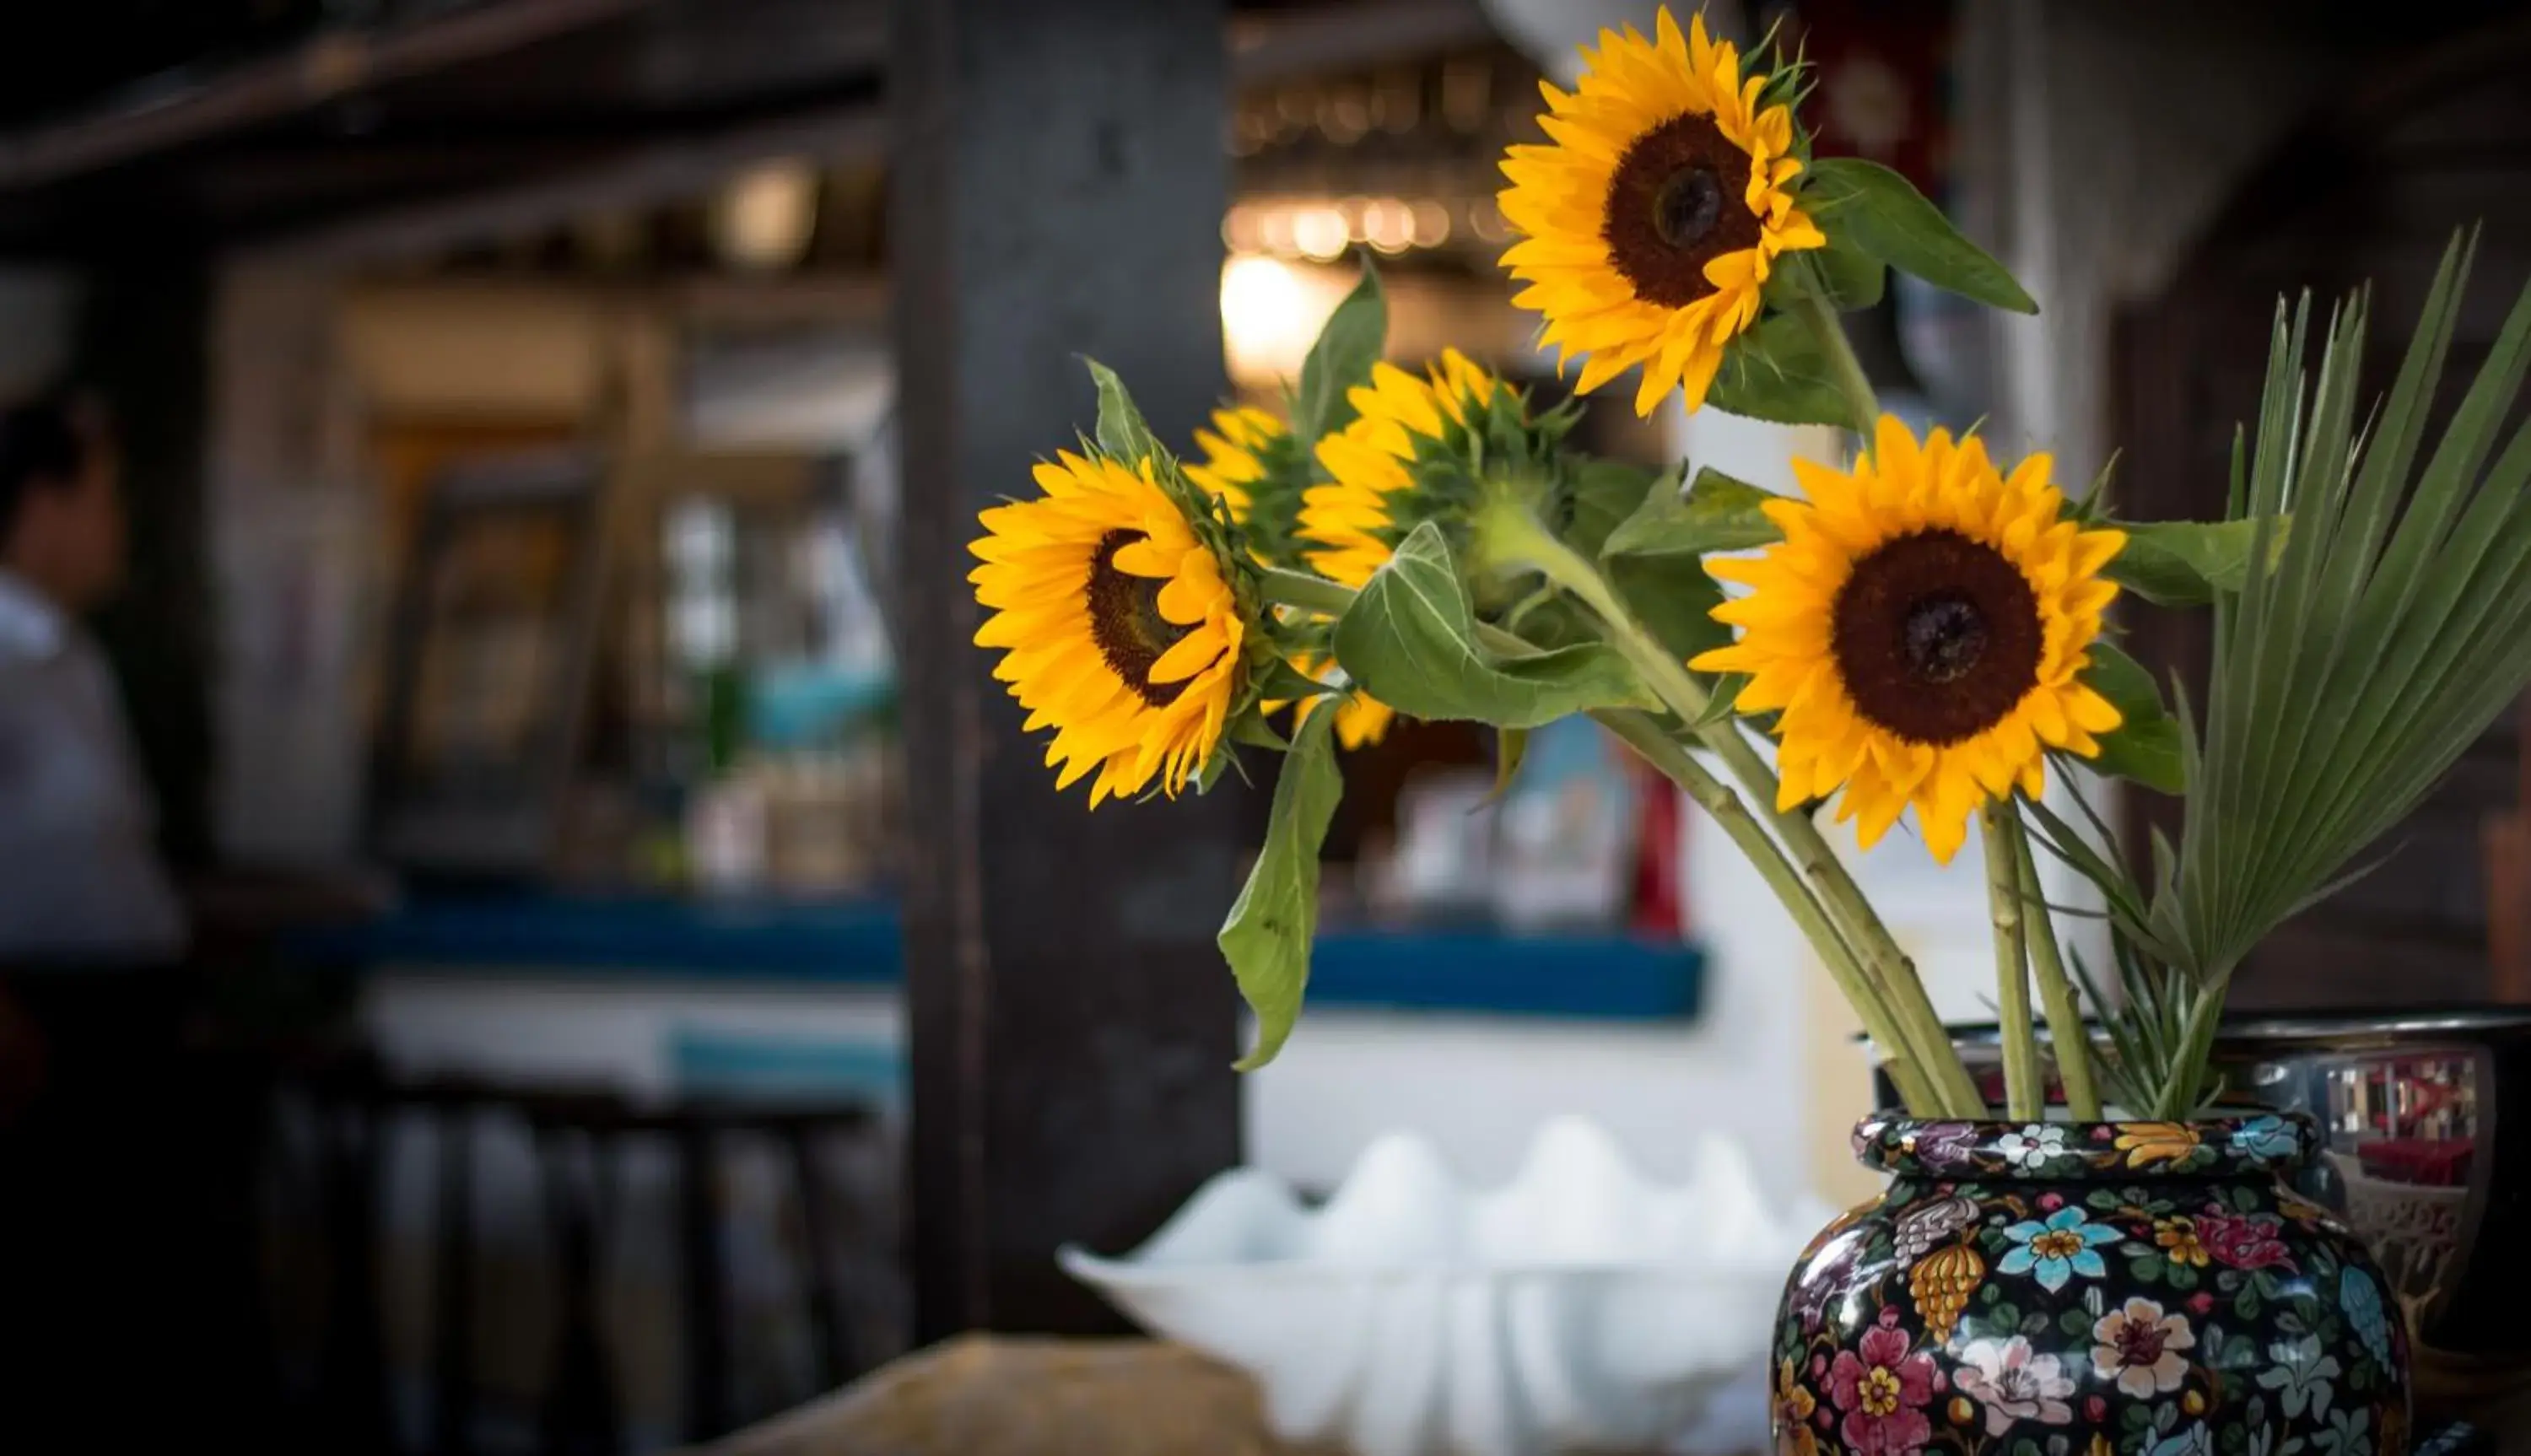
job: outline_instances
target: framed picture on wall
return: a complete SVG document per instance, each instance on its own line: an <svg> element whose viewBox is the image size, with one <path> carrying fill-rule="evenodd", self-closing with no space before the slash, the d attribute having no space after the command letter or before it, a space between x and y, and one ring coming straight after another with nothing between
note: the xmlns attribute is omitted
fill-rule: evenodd
<svg viewBox="0 0 2531 1456"><path fill-rule="evenodd" d="M589 700L605 566L598 509L606 479L602 463L582 450L522 453L450 470L431 483L407 556L390 630L373 773L371 848L386 862L411 870L475 875L527 875L548 868Z"/></svg>

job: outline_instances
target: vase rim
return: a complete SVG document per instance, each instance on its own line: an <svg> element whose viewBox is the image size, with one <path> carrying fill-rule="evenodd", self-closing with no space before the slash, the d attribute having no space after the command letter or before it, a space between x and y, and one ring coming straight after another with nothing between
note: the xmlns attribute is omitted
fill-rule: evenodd
<svg viewBox="0 0 2531 1456"><path fill-rule="evenodd" d="M1852 1138L1856 1156L1865 1166L1903 1176L1958 1181L1985 1179L2030 1182L2094 1182L2168 1178L2271 1177L2298 1170L2316 1156L2320 1133L2311 1119L2299 1113L2263 1112L2182 1120L2037 1121L2006 1119L1929 1119L1877 1115L1858 1122Z"/></svg>

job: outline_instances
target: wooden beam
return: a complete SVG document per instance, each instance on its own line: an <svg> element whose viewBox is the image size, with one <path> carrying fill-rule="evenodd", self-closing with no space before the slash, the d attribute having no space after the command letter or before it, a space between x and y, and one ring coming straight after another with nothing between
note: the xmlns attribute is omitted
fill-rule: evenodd
<svg viewBox="0 0 2531 1456"><path fill-rule="evenodd" d="M365 88L482 59L607 21L640 8L650 0L507 0L378 31L335 30L315 36L283 55L241 65L172 98L161 96L0 139L0 191L16 190L70 178L279 119Z"/></svg>
<svg viewBox="0 0 2531 1456"><path fill-rule="evenodd" d="M825 161L875 154L886 143L885 112L870 103L856 103L651 147L617 162L557 179L543 180L378 212L240 249L241 255L258 260L336 265L370 264L427 256L467 243L537 233L593 213L638 209L701 196L750 164L801 156Z"/></svg>
<svg viewBox="0 0 2531 1456"><path fill-rule="evenodd" d="M1211 938L1233 893L1245 838L1236 795L1088 810L1080 785L1061 795L973 638L978 612L965 582L979 508L1029 489L1028 470L1091 422L1095 404L1079 357L1097 357L1123 372L1163 439L1184 441L1223 388L1217 295L1226 186L1224 25L1219 1L897 0L890 92L896 113L891 210L904 486L898 581L914 851L907 897L913 1272L920 1339L969 1328L1073 1331L1113 1328L1115 1317L1058 1272L1052 1255L1067 1240L1113 1253L1136 1242L1240 1150L1235 993Z"/></svg>

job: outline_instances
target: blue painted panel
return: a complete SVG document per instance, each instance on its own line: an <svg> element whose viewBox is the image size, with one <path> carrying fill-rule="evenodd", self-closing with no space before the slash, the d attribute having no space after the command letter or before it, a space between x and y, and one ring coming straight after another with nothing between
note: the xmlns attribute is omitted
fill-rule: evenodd
<svg viewBox="0 0 2531 1456"><path fill-rule="evenodd" d="M323 965L513 971L521 973L889 986L903 980L902 933L897 910L887 901L810 903L520 894L423 897L372 924L302 935L287 947L299 960ZM1670 1021L1693 1018L1700 1007L1705 958L1695 945L1603 933L1522 934L1467 929L1338 929L1321 935L1309 994L1313 1004L1481 1012L1530 1016Z"/></svg>

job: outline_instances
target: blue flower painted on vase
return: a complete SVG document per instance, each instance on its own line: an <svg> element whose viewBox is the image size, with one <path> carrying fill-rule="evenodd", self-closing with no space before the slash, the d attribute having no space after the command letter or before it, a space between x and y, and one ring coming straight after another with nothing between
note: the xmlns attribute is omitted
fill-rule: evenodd
<svg viewBox="0 0 2531 1456"><path fill-rule="evenodd" d="M2290 1157L2300 1149L2301 1141L2297 1127L2282 1116L2264 1115L2242 1119L2231 1132L2231 1141L2236 1150L2251 1156L2269 1158Z"/></svg>
<svg viewBox="0 0 2531 1456"><path fill-rule="evenodd" d="M2147 1448L2146 1456L2214 1456L2215 1447L2212 1434L2207 1425L2200 1422L2157 1441Z"/></svg>
<svg viewBox="0 0 2531 1456"><path fill-rule="evenodd" d="M2026 1220L2006 1228L2003 1235L2015 1245L1996 1266L1998 1273L2006 1275L2031 1274L2042 1287L2052 1292L2059 1290L2073 1277L2102 1278L2108 1271L2099 1247L2118 1242L2123 1236L2117 1229L2091 1223L2085 1209L2067 1205L2043 1220Z"/></svg>
<svg viewBox="0 0 2531 1456"><path fill-rule="evenodd" d="M2392 1332L2379 1286L2363 1270L2349 1266L2340 1271L2339 1302L2349 1323L2374 1359L2388 1367L2392 1361Z"/></svg>

